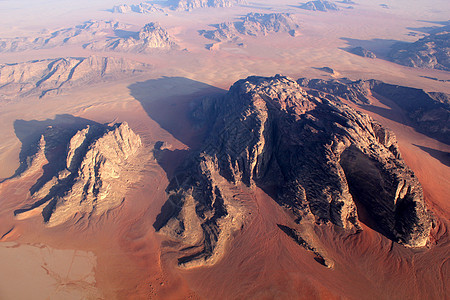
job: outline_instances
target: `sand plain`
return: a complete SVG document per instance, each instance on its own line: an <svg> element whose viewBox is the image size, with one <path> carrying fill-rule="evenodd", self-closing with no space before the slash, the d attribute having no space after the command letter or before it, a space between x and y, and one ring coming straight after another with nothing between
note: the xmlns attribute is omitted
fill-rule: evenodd
<svg viewBox="0 0 450 300"><path fill-rule="evenodd" d="M0 258L2 262L0 299L27 299L31 294L53 299L64 297L102 299L241 299L245 298L264 299L338 299L342 297L353 299L407 299L440 298L448 293L448 280L450 271L448 230L450 183L449 146L419 134L405 123L398 108L375 102L374 107L359 108L396 132L404 159L417 175L424 189L427 204L438 218L433 233L437 244L428 252L405 249L365 226L362 236L348 238L338 230L327 227L315 229L325 248L335 260L335 269L329 270L317 263L309 252L298 246L275 225L284 221L284 212L260 190L249 201L256 212L249 224L233 239L223 260L213 267L183 270L175 266L176 253L168 252L162 237L155 233L152 224L166 198L165 191L168 179L189 149L195 148L201 135L187 117L189 103L201 97L223 93L235 81L250 75L270 76L279 73L293 77L330 78L329 74L313 68L328 66L350 79L379 79L385 82L450 93L450 83L431 80L420 76L450 80L449 72L406 68L381 59L393 41L412 41L418 38L407 35L411 30L420 33L420 28L438 25L431 22L446 21L450 8L447 1L397 1L389 3L390 9L380 8L381 1L358 1L354 9L326 13L303 11L289 1L260 1L241 7L145 15L133 14L119 15L105 11L117 3L109 1L0 1L0 37L33 35L45 28L52 30L79 24L90 19L116 19L139 27L150 21L159 21L177 40L183 50L146 54L92 52L75 45L50 49L0 54L0 64L55 57L99 55L123 57L151 64L147 73L141 76L76 89L42 99L26 98L0 104L0 179L10 177L18 167L21 142L16 135L15 121L53 121L64 115L89 119L100 123L127 121L140 136L148 150L141 159L147 163L143 176L127 193L124 205L88 226L75 226L69 223L50 230L37 218L17 221L12 214L27 197L29 187L35 178L29 178L28 183L0 182ZM210 41L199 35L197 30L208 29L210 25L234 19L250 11L295 13L301 24L300 36L294 38L284 33L258 37L245 37L245 48L225 43L212 52L204 47ZM151 150L157 141L165 141L175 150L162 166L152 158ZM356 56L345 51L348 46L362 45L374 51L379 58L373 60ZM56 267L45 273L41 265L46 263ZM76 271L66 273L70 264ZM242 195L251 194L243 188Z"/></svg>

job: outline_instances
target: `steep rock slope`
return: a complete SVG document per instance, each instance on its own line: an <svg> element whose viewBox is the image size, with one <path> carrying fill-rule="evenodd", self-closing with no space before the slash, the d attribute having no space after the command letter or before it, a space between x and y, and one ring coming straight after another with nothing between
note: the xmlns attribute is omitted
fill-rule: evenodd
<svg viewBox="0 0 450 300"><path fill-rule="evenodd" d="M86 58L77 58L73 57L52 59L38 60L20 63L8 64L0 64L0 100L5 99L11 99L23 96L34 95L41 97L51 94L57 94L68 88L121 78L145 71L149 66L145 64L121 58L91 56Z"/></svg>
<svg viewBox="0 0 450 300"><path fill-rule="evenodd" d="M435 31L413 43L401 43L393 45L392 51L388 54L388 58L392 61L399 64L411 67L420 68L436 69L450 71L450 25L448 25Z"/></svg>
<svg viewBox="0 0 450 300"><path fill-rule="evenodd" d="M79 219L86 216L100 216L121 204L128 183L127 178L122 177L128 159L136 154L141 145L141 139L129 128L127 122L110 126L95 124L90 125L71 136L71 130L54 127L49 127L42 136L37 149L37 153L27 158L30 163L26 171L35 169L43 164L43 174L30 190L31 205L16 210L15 215L19 218L26 218L41 212L44 221L50 226L55 226L65 222L75 217Z"/></svg>
<svg viewBox="0 0 450 300"><path fill-rule="evenodd" d="M214 30L204 30L199 33L209 39L220 42L221 41L230 41L237 40L240 35L256 36L267 35L276 32L287 32L291 35L294 36L298 35L298 31L300 26L294 15L282 13L272 13L268 14L258 13L250 13L235 22L227 22L215 25L216 29Z"/></svg>
<svg viewBox="0 0 450 300"><path fill-rule="evenodd" d="M177 46L175 42L168 32L157 23L151 22L142 27L136 35L132 35L128 37L115 37L100 41L93 42L85 45L84 47L90 49L104 51L115 51L124 52L143 53L151 51L155 49L171 49Z"/></svg>
<svg viewBox="0 0 450 300"><path fill-rule="evenodd" d="M309 80L302 78L297 81L300 85L338 96L361 105L370 105L371 103L369 96L381 97L386 98L394 102L402 109L414 128L420 132L426 134L447 144L450 144L450 97L447 93L429 92L419 89L389 84L376 80L358 81L336 80L331 80L327 81L318 79Z"/></svg>
<svg viewBox="0 0 450 300"><path fill-rule="evenodd" d="M361 230L355 201L365 206L381 233L396 241L412 247L424 246L427 242L431 224L423 200L422 189L416 177L401 159L394 134L369 117L342 104L334 98L319 97L307 93L293 80L280 76L271 78L252 77L236 82L224 97L214 102L209 100L201 104L194 115L213 119L213 124L203 149L190 157L167 188L169 199L153 226L173 239L198 248L197 253L180 259L180 263L208 264L220 257L223 246L233 231L238 230L245 217L242 207L236 199L228 197L229 185L260 186L281 206L288 210L296 222L331 223L353 232ZM292 234L296 231L283 227L284 231Z"/></svg>

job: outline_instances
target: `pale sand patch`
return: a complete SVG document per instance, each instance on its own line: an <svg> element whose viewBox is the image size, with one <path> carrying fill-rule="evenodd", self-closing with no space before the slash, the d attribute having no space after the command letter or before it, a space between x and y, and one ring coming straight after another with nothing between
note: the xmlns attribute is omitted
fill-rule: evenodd
<svg viewBox="0 0 450 300"><path fill-rule="evenodd" d="M0 278L0 299L97 299L102 296L95 286L96 282L95 278L96 256L91 252L76 250L58 250L41 244L35 245L20 244L13 242L2 242L0 245L0 263L1 267Z"/></svg>

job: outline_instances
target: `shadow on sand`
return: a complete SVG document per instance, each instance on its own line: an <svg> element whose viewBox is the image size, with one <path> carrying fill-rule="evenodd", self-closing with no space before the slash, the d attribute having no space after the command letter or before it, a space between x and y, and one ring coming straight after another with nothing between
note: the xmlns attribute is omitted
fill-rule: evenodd
<svg viewBox="0 0 450 300"><path fill-rule="evenodd" d="M164 170L169 180L173 177L177 166L181 164L189 153L201 146L201 144L206 134L205 126L197 122L191 117L193 108L201 99L220 96L226 94L225 90L197 81L181 77L162 77L160 78L134 83L128 87L132 96L139 101L149 117L160 125L165 130L178 140L187 146L190 150L176 150L162 149L162 144L158 142L155 146L154 153L158 163Z"/></svg>
<svg viewBox="0 0 450 300"><path fill-rule="evenodd" d="M413 144L415 146L426 152L434 158L438 160L443 164L450 167L450 153L448 152L438 150L424 146Z"/></svg>

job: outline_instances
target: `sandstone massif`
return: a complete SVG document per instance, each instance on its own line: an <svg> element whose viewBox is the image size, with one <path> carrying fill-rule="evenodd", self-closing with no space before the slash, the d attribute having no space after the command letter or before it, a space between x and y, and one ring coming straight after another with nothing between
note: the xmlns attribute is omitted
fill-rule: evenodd
<svg viewBox="0 0 450 300"><path fill-rule="evenodd" d="M303 4L299 7L302 9L314 11L320 11L324 12L331 11L338 11L339 9L337 5L329 1L317 0L315 1L310 1Z"/></svg>
<svg viewBox="0 0 450 300"><path fill-rule="evenodd" d="M144 14L148 14L156 12L163 12L163 9L156 6L156 5L147 2L143 2L141 3L128 5L130 4L123 4L114 6L111 10L111 12L116 13L121 13L123 14L132 12Z"/></svg>
<svg viewBox="0 0 450 300"><path fill-rule="evenodd" d="M435 30L426 36L413 43L400 43L394 44L391 51L388 55L388 58L392 61L399 64L411 67L418 68L436 69L441 70L450 71L450 25L445 26Z"/></svg>
<svg viewBox="0 0 450 300"><path fill-rule="evenodd" d="M244 226L249 215L245 202L236 195L236 189L241 186L261 188L279 205L285 209L293 224L332 224L352 234L362 231L357 206L364 206L377 231L394 241L409 247L421 247L427 245L431 226L431 220L424 203L421 185L414 174L402 160L394 134L366 115L354 110L341 102L338 98L303 89L295 80L279 75L270 78L253 76L235 83L224 97L203 100L194 110L193 117L198 121L209 125L208 134L200 150L192 153L178 170L167 188L168 198L154 224L155 229L164 234L170 239L183 245L184 254L178 261L180 265L187 267L213 264L222 256L227 243L231 242L233 234ZM279 224L279 228L304 247L318 255L322 264L331 267L327 259L301 236L295 226Z"/></svg>
<svg viewBox="0 0 450 300"><path fill-rule="evenodd" d="M211 30L204 30L200 31L200 34L209 39L217 42L226 41L237 41L240 39L239 35L256 36L264 36L276 32L286 32L293 36L297 36L300 26L294 15L283 13L272 13L268 14L260 13L250 13L235 22L226 22L215 25L212 25L217 29Z"/></svg>
<svg viewBox="0 0 450 300"><path fill-rule="evenodd" d="M42 174L30 190L28 202L29 204L16 210L14 213L17 219L25 219L40 214L47 226L55 226L70 220L77 222L81 219L86 217L88 222L93 221L93 218L101 216L116 208L123 202L127 186L132 182L125 174L130 162L141 146L140 137L134 133L126 123L107 125L92 123L81 129L64 126L50 126L46 128L39 141L34 146L34 151L22 155L22 171L10 180L18 180L38 170L43 170Z"/></svg>
<svg viewBox="0 0 450 300"><path fill-rule="evenodd" d="M363 57L372 58L372 59L376 58L376 56L373 52L362 47L359 46L357 47L352 48L348 51L356 55Z"/></svg>
<svg viewBox="0 0 450 300"><path fill-rule="evenodd" d="M194 9L210 7L215 8L232 7L232 6L245 4L248 3L244 0L176 0L171 6L172 10L185 11L190 11Z"/></svg>
<svg viewBox="0 0 450 300"><path fill-rule="evenodd" d="M136 34L125 37L114 37L99 41L89 43L84 46L85 48L100 51L115 51L122 52L143 53L147 53L157 49L162 49L167 50L177 48L177 44L164 28L163 28L157 23L151 22L142 27Z"/></svg>
<svg viewBox="0 0 450 300"><path fill-rule="evenodd" d="M303 78L297 81L301 86L311 88L332 95L341 97L356 104L366 106L371 104L370 96L381 99L387 99L393 102L403 111L408 120L410 125L418 131L445 143L450 145L450 137L448 133L450 132L450 95L438 92L427 92L421 89L389 84L376 80L360 80L356 81L342 80L326 80L316 79L310 80Z"/></svg>
<svg viewBox="0 0 450 300"><path fill-rule="evenodd" d="M118 79L144 72L149 66L145 64L122 58L104 57L91 56L86 58L78 57L72 57L52 59L36 60L22 63L4 64L0 64L0 100L14 99L18 97L22 97L32 95L37 95L40 97L57 94L66 89L83 85Z"/></svg>

